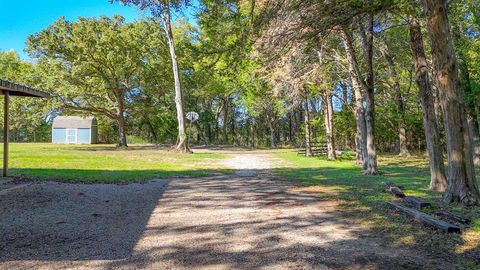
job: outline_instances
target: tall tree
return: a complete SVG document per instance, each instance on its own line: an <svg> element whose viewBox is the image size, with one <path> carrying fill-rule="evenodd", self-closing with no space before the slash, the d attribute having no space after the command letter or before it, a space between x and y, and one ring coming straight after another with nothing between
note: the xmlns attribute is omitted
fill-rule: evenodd
<svg viewBox="0 0 480 270"><path fill-rule="evenodd" d="M364 170L365 174L377 174L377 159L375 143L375 104L374 97L375 89L373 60L374 24L374 16L370 13L367 17L367 24L365 27L361 19L359 21L360 34L366 63L366 71L365 84L366 88L365 97L365 111L366 133L367 161L364 164Z"/></svg>
<svg viewBox="0 0 480 270"><path fill-rule="evenodd" d="M116 16L112 18L102 17L98 19L92 19L80 18L78 22L68 22L63 17L41 32L28 37L27 49L31 55L38 58L39 66L44 72L49 83L41 88L52 89L56 94L57 100L61 102L63 107L71 110L100 115L110 118L116 122L118 131L118 147L127 147L126 132L127 95L139 87L140 79L145 59L149 59L147 52L148 44L147 37L156 32L155 28L146 21L125 24L122 16Z"/></svg>
<svg viewBox="0 0 480 270"><path fill-rule="evenodd" d="M448 186L444 195L444 201L449 202L457 202L467 205L480 204L480 192L478 189L475 173L465 110L464 101L464 94L460 86L458 79L458 66L453 46L449 23L447 13L447 0L423 0L424 6L427 17L427 27L430 37L434 80L440 92L442 105L447 142L448 159Z"/></svg>
<svg viewBox="0 0 480 270"><path fill-rule="evenodd" d="M367 158L367 150L366 146L367 136L367 132L364 107L364 93L366 90L365 82L363 81L358 62L351 34L346 27L342 27L340 34L342 38L348 64L352 87L354 91L355 100L354 107L354 112L356 120L356 135L355 139L356 147L356 160L358 165L365 165Z"/></svg>
<svg viewBox="0 0 480 270"><path fill-rule="evenodd" d="M331 93L326 92L323 97L323 106L325 123L325 127L327 143L327 159L332 160L336 160L335 143L333 131L333 114L332 97Z"/></svg>
<svg viewBox="0 0 480 270"><path fill-rule="evenodd" d="M475 62L471 56L472 47L478 39L478 30L480 27L480 20L478 20L478 10L479 6L475 7L475 4L470 1L462 1L453 3L449 7L450 21L452 26L453 40L459 63L460 83L465 95L467 119L473 152L474 165L480 168L480 139L478 117L478 110L476 102L478 98L478 93L475 88L475 81L470 74L475 68Z"/></svg>
<svg viewBox="0 0 480 270"><path fill-rule="evenodd" d="M111 2L116 1L128 5L132 4L139 7L142 10L149 9L154 17L158 18L162 21L164 30L168 41L169 48L171 59L175 90L175 102L177 115L178 129L178 135L176 147L176 150L185 153L190 151L187 138L185 126L185 117L183 107L181 84L178 64L173 33L171 24L172 10L178 9L189 4L189 0L111 0Z"/></svg>
<svg viewBox="0 0 480 270"><path fill-rule="evenodd" d="M419 90L419 96L422 107L423 115L423 122L429 160L431 181L430 179L430 190L443 191L447 188L447 183L445 175L445 170L439 130L434 108L434 103L428 69L423 42L423 38L419 21L415 16L411 15L408 19L408 24L410 39L410 43L416 76L415 81Z"/></svg>
<svg viewBox="0 0 480 270"><path fill-rule="evenodd" d="M406 123L405 116L405 105L403 96L400 87L400 80L396 65L393 57L387 44L382 44L381 51L387 63L388 68L390 76L393 81L393 88L395 97L395 101L399 118L399 156L404 157L409 157L410 155L407 145Z"/></svg>
<svg viewBox="0 0 480 270"><path fill-rule="evenodd" d="M303 110L304 108L304 118L305 138L305 154L308 158L309 157L313 156L312 148L311 143L312 143L311 134L311 129L309 111L308 106L308 96L309 95L305 94L304 99Z"/></svg>

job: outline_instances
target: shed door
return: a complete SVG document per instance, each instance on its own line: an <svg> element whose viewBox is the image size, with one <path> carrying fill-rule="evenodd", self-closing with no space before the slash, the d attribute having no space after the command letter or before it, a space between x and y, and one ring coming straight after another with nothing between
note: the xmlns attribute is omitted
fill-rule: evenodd
<svg viewBox="0 0 480 270"><path fill-rule="evenodd" d="M90 129L86 128L78 128L77 131L77 143L80 144L89 144L91 140L90 137L91 134Z"/></svg>
<svg viewBox="0 0 480 270"><path fill-rule="evenodd" d="M66 142L69 144L76 144L77 142L77 129L67 129L66 132Z"/></svg>

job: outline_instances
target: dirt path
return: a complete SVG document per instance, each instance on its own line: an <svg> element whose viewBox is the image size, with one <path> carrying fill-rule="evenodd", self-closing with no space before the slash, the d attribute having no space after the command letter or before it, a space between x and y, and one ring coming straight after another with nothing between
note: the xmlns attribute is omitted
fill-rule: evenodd
<svg viewBox="0 0 480 270"><path fill-rule="evenodd" d="M225 161L225 165L237 171L232 175L187 179L174 179L170 181L154 181L144 184L116 185L79 185L52 183L36 184L17 189L0 198L0 269L407 269L415 268L422 269L454 268L423 257L413 251L398 248L381 246L379 241L369 234L368 230L345 216L332 201L325 201L313 195L297 192L293 184L271 179L267 171L275 161L269 154L240 153Z"/></svg>
<svg viewBox="0 0 480 270"><path fill-rule="evenodd" d="M249 177L257 175L261 173L265 173L267 170L271 168L272 164L272 159L271 155L265 154L238 153L238 154L233 155L233 157L225 160L223 163L226 167L235 171L235 175L240 176Z"/></svg>

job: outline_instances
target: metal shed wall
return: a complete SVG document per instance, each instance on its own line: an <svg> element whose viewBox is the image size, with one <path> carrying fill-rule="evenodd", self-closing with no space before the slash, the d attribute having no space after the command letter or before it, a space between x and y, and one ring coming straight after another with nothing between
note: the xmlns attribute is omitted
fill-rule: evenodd
<svg viewBox="0 0 480 270"><path fill-rule="evenodd" d="M64 128L53 128L52 131L52 143L66 143L66 129Z"/></svg>
<svg viewBox="0 0 480 270"><path fill-rule="evenodd" d="M97 143L98 134L97 125L97 120L93 117L88 117L86 118L78 116L58 116L53 120L52 127L52 143L65 144L84 144Z"/></svg>

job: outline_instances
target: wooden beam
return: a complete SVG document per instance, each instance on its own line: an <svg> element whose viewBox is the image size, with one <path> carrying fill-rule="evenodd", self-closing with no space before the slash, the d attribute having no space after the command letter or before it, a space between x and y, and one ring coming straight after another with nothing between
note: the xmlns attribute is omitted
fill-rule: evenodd
<svg viewBox="0 0 480 270"><path fill-rule="evenodd" d="M436 215L442 216L452 220L458 222L465 224L469 224L471 221L470 219L462 217L462 216L443 210L441 210L436 212Z"/></svg>
<svg viewBox="0 0 480 270"><path fill-rule="evenodd" d="M3 152L4 150L3 157L3 177L7 177L8 175L8 158L9 144L8 146L9 138L9 121L8 123L9 117L8 118L9 110L9 91L4 91L4 132L3 130L4 147Z"/></svg>
<svg viewBox="0 0 480 270"><path fill-rule="evenodd" d="M416 209L420 210L421 209L425 207L431 206L430 205L430 203L420 198L412 196L406 196L403 200L412 206Z"/></svg>
<svg viewBox="0 0 480 270"><path fill-rule="evenodd" d="M458 233L460 232L460 228L457 226L435 218L432 216L412 208L406 207L393 202L388 202L388 205L405 214L424 224L429 225L449 233L453 232Z"/></svg>
<svg viewBox="0 0 480 270"><path fill-rule="evenodd" d="M49 97L50 95L46 92L35 89L30 87L7 81L1 80L0 78L0 89L6 92L8 91L11 96L23 96L38 97L42 98L43 97Z"/></svg>

